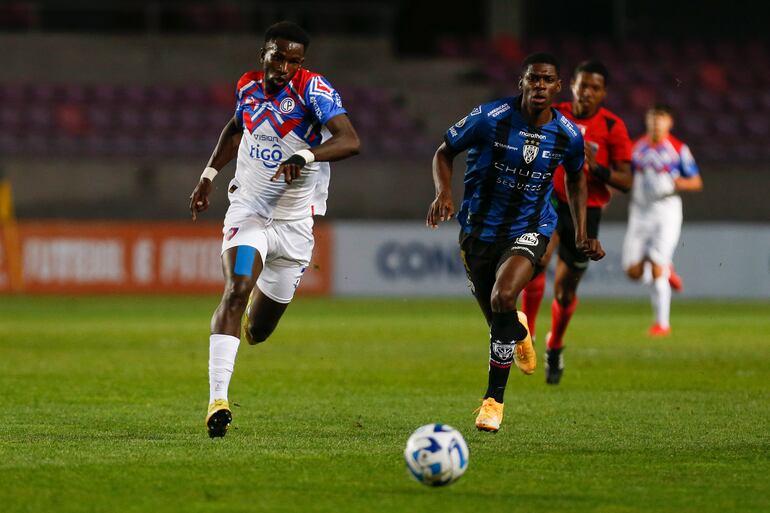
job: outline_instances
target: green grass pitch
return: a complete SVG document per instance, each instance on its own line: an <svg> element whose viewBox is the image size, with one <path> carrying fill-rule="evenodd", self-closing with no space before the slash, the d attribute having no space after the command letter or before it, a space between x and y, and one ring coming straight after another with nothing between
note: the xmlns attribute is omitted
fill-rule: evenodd
<svg viewBox="0 0 770 513"><path fill-rule="evenodd" d="M299 299L291 306L273 338L258 347L241 346L230 392L235 422L225 439L209 440L202 425L207 401L208 322L217 297L95 297L91 298L1 297L0 302L0 390L4 396L0 420L0 501L4 512L233 512L286 511L309 512L694 512L768 512L770 504L770 303L719 303L675 301L673 308L674 335L666 340L645 337L650 317L648 303L582 300L569 331L564 379L558 387L545 386L541 363L534 377L512 372L506 399L505 421L499 434L477 433L472 422L486 384L487 329L473 300L421 300ZM429 489L409 480L401 455L408 435L421 424L441 421L461 430L471 450L467 475L449 488ZM546 300L538 324L543 333L548 328L550 307Z"/></svg>

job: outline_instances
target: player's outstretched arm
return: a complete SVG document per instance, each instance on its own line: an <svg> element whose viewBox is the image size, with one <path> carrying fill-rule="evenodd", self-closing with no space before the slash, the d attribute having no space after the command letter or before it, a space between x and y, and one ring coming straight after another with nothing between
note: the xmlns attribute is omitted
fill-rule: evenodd
<svg viewBox="0 0 770 513"><path fill-rule="evenodd" d="M453 171L453 160L456 155L444 142L434 154L432 165L432 171L435 189L436 193L436 197L430 205L426 220L426 225L431 228L436 229L439 221L447 221L451 219L455 212L452 196L451 185L451 179Z"/></svg>
<svg viewBox="0 0 770 513"><path fill-rule="evenodd" d="M192 220L195 221L198 213L206 210L209 205L209 195L212 189L212 181L215 175L236 156L242 135L241 130L238 126L234 116L225 126L222 131L206 167L197 184L190 196L190 208Z"/></svg>
<svg viewBox="0 0 770 513"><path fill-rule="evenodd" d="M575 237L576 247L592 260L598 260L604 257L605 253L598 239L591 239L587 237L586 220L587 186L585 174L581 172L575 173L565 173L565 188L567 193L569 206L575 229Z"/></svg>
<svg viewBox="0 0 770 513"><path fill-rule="evenodd" d="M286 183L290 184L295 179L299 177L305 165L315 161L338 161L356 155L360 153L360 140L347 115L341 114L330 119L325 125L329 130L332 137L312 150L306 149L293 154L281 164L271 180L276 182L282 175Z"/></svg>

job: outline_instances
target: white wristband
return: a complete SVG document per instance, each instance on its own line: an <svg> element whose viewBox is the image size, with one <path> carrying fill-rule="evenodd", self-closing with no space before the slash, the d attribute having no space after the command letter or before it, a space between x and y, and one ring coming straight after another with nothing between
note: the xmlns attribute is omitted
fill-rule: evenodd
<svg viewBox="0 0 770 513"><path fill-rule="evenodd" d="M200 177L201 180L205 178L210 179L208 180L213 181L214 177L218 174L218 172L215 168L211 167L206 167Z"/></svg>
<svg viewBox="0 0 770 513"><path fill-rule="evenodd" d="M315 161L315 156L311 151L306 149L303 149L298 151L294 154L301 156L304 160L305 158L306 164L307 164L311 163Z"/></svg>

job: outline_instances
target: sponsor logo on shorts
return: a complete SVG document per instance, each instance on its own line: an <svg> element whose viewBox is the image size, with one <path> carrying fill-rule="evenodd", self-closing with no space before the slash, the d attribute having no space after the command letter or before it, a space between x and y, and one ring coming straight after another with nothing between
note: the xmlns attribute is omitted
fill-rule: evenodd
<svg viewBox="0 0 770 513"><path fill-rule="evenodd" d="M293 98L287 97L282 100L279 107L281 112L286 113L286 114L290 113L295 109L296 103Z"/></svg>
<svg viewBox="0 0 770 513"><path fill-rule="evenodd" d="M539 241L537 233L526 233L519 236L515 241L516 244L522 244L532 246L537 246Z"/></svg>
<svg viewBox="0 0 770 513"><path fill-rule="evenodd" d="M239 230L239 227L231 227L227 232L225 236L225 240L229 241L236 235Z"/></svg>

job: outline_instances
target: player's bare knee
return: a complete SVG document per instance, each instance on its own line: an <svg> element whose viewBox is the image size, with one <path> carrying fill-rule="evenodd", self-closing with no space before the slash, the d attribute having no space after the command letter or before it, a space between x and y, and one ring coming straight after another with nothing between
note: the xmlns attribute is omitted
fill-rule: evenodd
<svg viewBox="0 0 770 513"><path fill-rule="evenodd" d="M222 300L226 309L233 312L241 312L245 311L251 289L250 284L243 282L233 282L227 287Z"/></svg>
<svg viewBox="0 0 770 513"><path fill-rule="evenodd" d="M497 312L516 311L516 302L518 298L518 291L510 290L496 289L492 291L491 304L493 311Z"/></svg>

